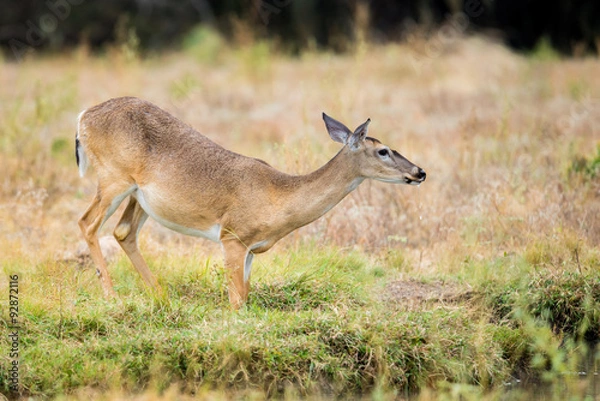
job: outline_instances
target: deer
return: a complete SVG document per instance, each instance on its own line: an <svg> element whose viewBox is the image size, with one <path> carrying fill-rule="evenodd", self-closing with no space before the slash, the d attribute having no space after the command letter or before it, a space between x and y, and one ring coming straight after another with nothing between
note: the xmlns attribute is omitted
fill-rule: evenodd
<svg viewBox="0 0 600 401"><path fill-rule="evenodd" d="M250 288L251 267L254 255L266 252L278 241L293 231L314 221L329 211L367 178L388 183L419 185L426 179L425 171L394 150L367 135L370 119L352 131L343 124L323 113L322 117L331 140L344 144L340 151L322 167L307 175L291 175L277 170L264 161L227 150L158 106L135 97L112 98L79 113L75 145L79 173L82 178L88 167L93 166L97 176L97 189L93 200L78 222L100 281L105 299L110 299L116 296L98 240L98 231L127 197L128 202L114 230L113 235L149 289L162 294L162 289L143 258L138 247L138 235L148 216L163 226L183 234L207 239L222 244L229 300L232 309L239 309L247 300Z"/></svg>

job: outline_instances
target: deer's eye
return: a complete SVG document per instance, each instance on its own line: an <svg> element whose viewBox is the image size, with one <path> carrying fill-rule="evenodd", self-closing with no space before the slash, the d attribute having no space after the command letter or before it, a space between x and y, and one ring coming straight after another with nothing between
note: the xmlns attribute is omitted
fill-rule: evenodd
<svg viewBox="0 0 600 401"><path fill-rule="evenodd" d="M381 149L377 152L380 156L384 157L389 156L389 150L387 149Z"/></svg>

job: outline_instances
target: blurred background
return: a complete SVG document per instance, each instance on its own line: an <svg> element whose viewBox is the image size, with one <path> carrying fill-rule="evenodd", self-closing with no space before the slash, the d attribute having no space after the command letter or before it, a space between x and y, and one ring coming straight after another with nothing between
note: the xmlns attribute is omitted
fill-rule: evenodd
<svg viewBox="0 0 600 401"><path fill-rule="evenodd" d="M307 48L331 49L340 52L349 50L363 28L367 28L368 39L378 43L401 40L417 29L425 34L432 33L451 18L465 30L485 33L498 38L511 47L520 50L531 50L543 40L562 54L580 56L587 53L597 53L600 45L600 2L593 0L496 0L370 0L302 0L248 0L242 1L224 0L107 0L103 1L75 0L22 1L0 0L0 45L6 57L19 59L32 49L53 51L88 44L93 50L100 50L133 34L142 51L152 52L181 46L198 24L212 27L229 41L239 41L251 31L253 37L268 38L276 42L279 49L295 53Z"/></svg>
<svg viewBox="0 0 600 401"><path fill-rule="evenodd" d="M420 266L434 266L445 253L432 250L443 246L455 253L457 243L470 244L495 256L530 244L538 234L548 235L567 226L578 240L600 241L600 224L593 217L600 209L597 177L600 173L599 106L600 1L383 0L249 0L245 1L185 0L80 0L14 1L0 0L0 146L4 175L0 191L0 216L5 214L4 232L24 249L47 250L71 248L80 234L75 222L95 190L94 179L77 177L72 150L74 123L80 110L115 96L137 96L157 104L228 149L266 160L279 170L301 175L320 167L340 148L325 136L320 116L323 110L353 128L368 117L373 118L372 135L389 144L429 173L427 183L419 191L367 182L326 217L292 235L287 246L304 237L323 238L339 246L355 245L371 251L394 247L416 251ZM186 250L194 241L159 230L160 244L180 240ZM43 215L45 230L37 230ZM55 230L63 232L61 238L51 235Z"/></svg>

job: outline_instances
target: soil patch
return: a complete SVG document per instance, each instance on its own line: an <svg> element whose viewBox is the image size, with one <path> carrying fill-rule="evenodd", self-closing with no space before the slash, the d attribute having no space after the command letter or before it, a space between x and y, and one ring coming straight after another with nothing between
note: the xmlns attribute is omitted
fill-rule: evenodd
<svg viewBox="0 0 600 401"><path fill-rule="evenodd" d="M450 302L454 303L464 301L470 299L474 294L470 288L461 288L454 284L441 282L442 281L427 283L421 282L414 280L397 280L391 282L387 285L382 297L382 301L400 303L410 301L437 302Z"/></svg>

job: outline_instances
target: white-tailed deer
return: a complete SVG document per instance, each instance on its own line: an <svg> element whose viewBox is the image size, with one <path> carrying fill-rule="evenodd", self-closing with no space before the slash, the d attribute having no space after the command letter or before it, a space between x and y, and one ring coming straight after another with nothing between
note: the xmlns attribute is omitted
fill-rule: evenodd
<svg viewBox="0 0 600 401"><path fill-rule="evenodd" d="M296 176L282 173L262 161L226 150L157 106L136 98L126 97L112 99L86 110L80 114L76 139L76 153L80 176L84 174L89 163L99 176L96 196L78 223L87 242L106 298L115 294L98 241L97 232L125 198L129 197L129 202L113 234L147 285L159 291L160 287L141 255L137 243L138 234L148 215L167 228L188 235L203 237L222 244L228 279L229 300L235 309L247 300L253 255L267 251L282 237L322 216L367 178L392 183L419 184L427 178L425 172L394 150L367 136L369 119L352 132L345 125L323 114L325 124L331 138L344 145L337 155L321 168L307 175Z"/></svg>

